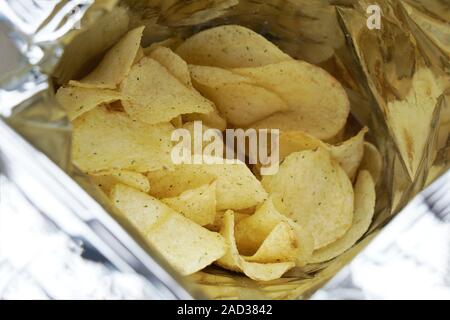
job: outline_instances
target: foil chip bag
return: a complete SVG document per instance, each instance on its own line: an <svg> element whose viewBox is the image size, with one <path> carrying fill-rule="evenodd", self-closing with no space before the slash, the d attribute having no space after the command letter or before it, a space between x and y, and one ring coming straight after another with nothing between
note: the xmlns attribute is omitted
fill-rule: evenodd
<svg viewBox="0 0 450 320"><path fill-rule="evenodd" d="M13 165L13 157L25 156L10 141L17 133L34 147L23 150L42 152L56 165L35 178L42 182L52 176L60 180L64 190L66 199L82 194L85 206L71 207L87 227L120 257L117 241L136 258L131 268L175 294L168 297L226 299L307 299L353 259L413 197L449 168L450 101L450 51L449 6L437 0L371 1L288 0L284 1L207 0L189 1L80 0L47 2L47 6L5 4L0 10L2 28L22 55L17 67L0 78L0 106L3 140L0 136L0 152L5 158L8 176L19 185L28 183L18 174L21 162ZM192 133L200 120L218 135L227 127L280 128L280 168L275 176L263 176L264 163L248 167L244 163L174 166L170 162L170 131L180 128ZM329 179L328 189L317 187L322 192L305 200L300 196ZM324 211L316 215L312 202L321 204ZM295 111L296 101L302 101L302 113ZM303 85L290 81L297 74ZM318 114L330 116L323 124ZM222 157L207 158L212 164ZM302 177L290 183L290 176Z"/></svg>

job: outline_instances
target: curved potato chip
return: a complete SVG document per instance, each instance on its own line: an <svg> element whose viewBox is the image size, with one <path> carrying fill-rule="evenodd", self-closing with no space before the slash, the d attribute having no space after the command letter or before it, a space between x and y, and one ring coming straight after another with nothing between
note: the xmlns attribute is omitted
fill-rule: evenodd
<svg viewBox="0 0 450 320"><path fill-rule="evenodd" d="M340 83L324 70L318 67L302 61L291 60L254 68L236 68L231 71L254 79L256 84L268 89L279 95L288 104L290 111L276 113L252 125L253 128L262 128L279 129L283 131L301 130L320 139L327 139L336 135L345 124L349 113L349 102L346 92Z"/></svg>
<svg viewBox="0 0 450 320"><path fill-rule="evenodd" d="M186 191L175 197L161 199L162 202L189 219L202 226L213 223L215 221L216 211L216 183L214 182L210 185L205 185L198 188Z"/></svg>
<svg viewBox="0 0 450 320"><path fill-rule="evenodd" d="M368 130L366 127L361 129L358 134L351 138L345 141L338 145L333 145L329 146L329 150L332 157L334 159L338 162L347 174L352 181L353 181L361 162L363 158L364 150L364 137Z"/></svg>
<svg viewBox="0 0 450 320"><path fill-rule="evenodd" d="M242 256L243 259L248 262L268 263L283 262L295 262L299 254L300 248L294 229L286 222L279 222L272 230L255 253L251 256Z"/></svg>
<svg viewBox="0 0 450 320"><path fill-rule="evenodd" d="M162 46L157 46L149 55L149 57L157 61L163 66L176 78L183 84L188 87L192 87L191 79L189 69L187 63L170 49Z"/></svg>
<svg viewBox="0 0 450 320"><path fill-rule="evenodd" d="M210 100L215 103L220 112L232 125L245 127L276 112L288 110L287 104L278 96L274 93L264 88L258 86L251 83L251 79L236 75L226 70L218 68L198 66L191 66L192 78L194 86L201 94ZM238 81L241 77L243 81Z"/></svg>
<svg viewBox="0 0 450 320"><path fill-rule="evenodd" d="M90 173L107 170L118 169L127 169L132 171L143 172L165 168L171 165L171 152L172 148L171 137L173 126L169 123L163 123L152 125L132 120L126 113L109 111L104 107L97 107L74 120L73 125L72 160L82 171Z"/></svg>
<svg viewBox="0 0 450 320"><path fill-rule="evenodd" d="M122 39L107 52L98 66L86 77L79 81L70 81L69 84L76 86L92 88L103 88L114 89L127 76L139 50L142 34L145 27L141 26L129 31Z"/></svg>
<svg viewBox="0 0 450 320"><path fill-rule="evenodd" d="M314 252L310 261L312 263L317 263L329 260L341 254L353 246L364 234L369 228L374 212L376 194L375 193L375 186L372 177L368 171L360 171L355 185L354 204L354 213L352 225L348 231L339 239L325 247L315 251Z"/></svg>
<svg viewBox="0 0 450 320"><path fill-rule="evenodd" d="M131 69L128 75L121 85L121 90L123 97L122 103L126 112L133 118L151 124L168 121L180 115L195 112L200 113L208 113L214 111L214 105L198 93L192 89L188 88L178 80L164 67L154 60L148 57L144 57L135 65Z"/></svg>
<svg viewBox="0 0 450 320"><path fill-rule="evenodd" d="M316 151L308 150L293 153L288 156L281 165L277 174L263 177L262 184L269 193L279 196L286 208L280 208L281 212L310 232L314 238L314 249L319 249L337 240L350 228L353 217L353 190L352 185L348 177L341 167L332 159L328 151L319 147Z"/></svg>
<svg viewBox="0 0 450 320"><path fill-rule="evenodd" d="M367 170L371 175L376 185L381 175L383 165L383 160L381 155L378 149L372 144L368 142L364 142L364 151L362 160L359 169L360 171Z"/></svg>
<svg viewBox="0 0 450 320"><path fill-rule="evenodd" d="M91 174L91 178L93 179L94 183L98 185L106 194L109 194L111 190L117 183L121 183L139 190L143 192L148 192L150 189L150 185L148 180L146 176L140 173L132 171L124 170L111 170L113 171L108 171Z"/></svg>
<svg viewBox="0 0 450 320"><path fill-rule="evenodd" d="M225 214L223 224L221 228L220 233L224 238L228 246L228 249L224 256L217 260L216 263L226 269L237 272L243 272L245 275L254 280L264 281L268 281L280 278L284 273L295 266L295 263L291 262L269 263L263 264L265 263L247 262L239 255L234 236L234 219L233 212L229 210Z"/></svg>
<svg viewBox="0 0 450 320"><path fill-rule="evenodd" d="M181 56L184 60L191 64L222 67L223 68L250 67L255 67L292 59L273 44L262 36L247 28L235 25L224 25L199 32L186 40L176 49L176 53Z"/></svg>
<svg viewBox="0 0 450 320"><path fill-rule="evenodd" d="M66 110L69 120L73 120L84 113L89 111L101 104L107 104L121 99L121 94L116 91L105 89L74 87L60 87L55 96L58 103Z"/></svg>
<svg viewBox="0 0 450 320"><path fill-rule="evenodd" d="M229 208L238 210L248 208L263 202L268 195L259 182L244 163L240 162L229 164L216 164L225 160L215 157L203 156L204 163L200 164L185 164L175 165L173 170L166 170L152 171L147 174L151 185L151 194L159 198L164 197L173 197L178 195L184 191L202 186L216 180L217 210L229 209Z"/></svg>
<svg viewBox="0 0 450 320"><path fill-rule="evenodd" d="M255 213L236 222L235 234L236 242L240 252L246 255L256 255L256 258L263 253L257 253L261 250L263 252L267 250L263 248L263 244L267 241L276 226L283 222L288 224L294 233L297 248L295 252L291 251L290 255L295 253L295 259L290 261L295 261L297 265L302 266L307 263L313 251L314 245L314 240L311 234L306 230L294 222L289 218L281 214L275 206L273 201L276 199L272 196L256 209ZM270 241L264 246L271 246Z"/></svg>
<svg viewBox="0 0 450 320"><path fill-rule="evenodd" d="M145 238L151 246L155 248L174 268L184 275L191 274L202 269L223 256L227 249L226 243L221 235L210 231L200 226L179 214L160 201L152 197L147 194L121 184L117 184L111 192L111 199L115 205L120 211Z"/></svg>

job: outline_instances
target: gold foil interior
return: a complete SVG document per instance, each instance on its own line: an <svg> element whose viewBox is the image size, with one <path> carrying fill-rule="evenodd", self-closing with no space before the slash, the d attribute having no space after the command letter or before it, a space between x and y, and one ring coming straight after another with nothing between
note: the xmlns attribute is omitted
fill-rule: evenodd
<svg viewBox="0 0 450 320"><path fill-rule="evenodd" d="M449 74L450 66L450 5L438 0L376 1L382 10L380 30L368 28L366 22L370 15L366 11L371 1L339 0L335 1L277 0L258 1L232 0L165 1L149 0L97 1L84 17L81 30L71 31L60 40L65 49L59 63L53 72L52 79L56 86L86 74L106 50L129 29L139 25L145 25L143 46L171 36L185 37L208 27L224 24L240 24L259 32L295 58L305 60L325 68L344 85L351 100L352 122L356 126L367 125L370 129L369 140L379 148L383 156L384 170L377 188L376 216L365 238L343 255L327 263L307 266L304 270L294 270L281 279L269 282L256 282L236 274L212 267L189 277L211 298L248 299L293 299L306 298L332 277L369 243L388 221L428 184L448 169L450 152L449 130L450 126ZM70 139L70 129L66 121L55 115L49 116L44 102L40 101L27 110L18 113L10 119L16 129L70 172L72 168L63 164L68 162ZM97 188L84 177L74 174L86 189L102 204L106 201ZM46 102L53 105L52 96L45 96ZM354 130L355 126L349 125L348 131Z"/></svg>

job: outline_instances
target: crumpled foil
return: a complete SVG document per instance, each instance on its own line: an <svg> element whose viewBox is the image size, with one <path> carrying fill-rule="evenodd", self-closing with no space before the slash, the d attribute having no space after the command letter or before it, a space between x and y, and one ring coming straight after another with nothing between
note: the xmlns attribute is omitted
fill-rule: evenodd
<svg viewBox="0 0 450 320"><path fill-rule="evenodd" d="M450 4L439 0L380 0L375 3L381 14L381 29L371 29L368 22L374 13L371 1L343 0L266 0L208 0L188 1L166 0L108 0L46 1L47 6L35 6L36 0L20 6L16 1L4 0L0 2L0 21L7 22L11 36L23 56L19 69L0 79L0 111L5 121L80 183L94 198L111 211L108 201L101 196L98 189L70 166L70 126L61 109L53 100L54 87L86 75L98 61L102 54L128 30L139 25L145 25L143 46L171 36L186 37L208 27L224 24L240 24L259 32L292 56L325 68L343 84L350 98L352 115L351 123L368 126L370 130L369 138L381 151L384 163L382 178L377 185L376 215L369 231L352 249L332 261L292 272L279 280L261 283L213 267L190 277L210 298L265 298L288 299L307 298L353 259L418 192L448 169L450 152L449 130L450 126Z"/></svg>

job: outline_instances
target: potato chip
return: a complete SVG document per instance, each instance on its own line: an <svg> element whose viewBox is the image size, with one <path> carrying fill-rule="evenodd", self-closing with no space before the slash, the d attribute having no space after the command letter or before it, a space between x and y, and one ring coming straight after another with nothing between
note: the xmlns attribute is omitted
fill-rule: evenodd
<svg viewBox="0 0 450 320"><path fill-rule="evenodd" d="M128 32L116 45L115 45L108 51L98 66L87 76L80 81L72 81L68 83L75 86L93 88L105 88L112 89L116 88L127 75L129 72L139 50L142 34L145 27L138 27Z"/></svg>
<svg viewBox="0 0 450 320"><path fill-rule="evenodd" d="M254 206L266 200L267 194L259 182L244 163L238 162L231 164L216 164L225 160L207 156L203 156L203 164L185 164L175 165L173 170L163 170L148 172L148 176L151 186L151 194L159 198L170 197L176 196L187 190L196 188L209 183L217 179L216 189L217 205L217 210L229 209L229 208L238 210Z"/></svg>
<svg viewBox="0 0 450 320"><path fill-rule="evenodd" d="M242 256L243 259L248 262L268 263L283 262L295 262L299 254L300 248L294 229L286 222L281 222L276 225L263 242L256 252L256 253L251 256Z"/></svg>
<svg viewBox="0 0 450 320"><path fill-rule="evenodd" d="M272 196L256 209L254 214L235 221L236 225L235 232L236 241L239 251L246 256L253 255L253 259L257 259L269 252L274 246L270 237L275 228L281 223L285 223L290 227L291 231L285 232L283 236L295 239L295 248L286 251L290 256L295 255L295 259L291 260L296 262L297 265L302 266L307 263L313 251L314 241L310 233L287 217L281 214L274 204L274 201L280 206L279 200ZM279 237L278 230L271 236L275 239ZM280 249L280 253L284 252ZM284 227L278 227L284 229Z"/></svg>
<svg viewBox="0 0 450 320"><path fill-rule="evenodd" d="M225 68L250 67L256 67L293 59L285 54L272 43L260 35L249 29L241 26L233 25L225 25L206 30L198 33L187 39L176 49L176 53L189 63L197 65L214 66Z"/></svg>
<svg viewBox="0 0 450 320"><path fill-rule="evenodd" d="M295 266L295 263L291 262L265 263L247 262L240 256L236 246L234 235L234 219L233 212L230 210L225 213L223 224L220 233L224 237L228 247L227 253L215 262L226 269L237 272L242 272L251 279L261 281L268 281L280 278L284 273Z"/></svg>
<svg viewBox="0 0 450 320"><path fill-rule="evenodd" d="M334 159L338 162L350 178L352 180L353 180L363 158L364 150L364 137L368 130L367 128L363 128L358 134L351 138L338 145L333 145L328 148L333 159Z"/></svg>
<svg viewBox="0 0 450 320"><path fill-rule="evenodd" d="M121 96L120 93L112 90L91 88L73 87L60 87L55 96L58 103L66 110L69 120L73 120L84 113L89 111L101 104L105 104L120 100Z"/></svg>
<svg viewBox="0 0 450 320"><path fill-rule="evenodd" d="M371 175L375 183L376 184L380 178L383 166L383 160L381 155L378 149L372 144L368 142L364 142L364 151L362 160L360 165L359 170L367 170Z"/></svg>
<svg viewBox="0 0 450 320"><path fill-rule="evenodd" d="M213 223L215 221L216 211L216 183L214 182L209 185L205 185L195 189L185 191L178 196L174 197L160 199L164 203L187 218L202 226Z"/></svg>
<svg viewBox="0 0 450 320"><path fill-rule="evenodd" d="M162 46L157 46L149 55L149 57L157 61L163 66L176 78L183 84L188 87L192 87L191 79L189 69L187 63L176 54L170 49Z"/></svg>
<svg viewBox="0 0 450 320"><path fill-rule="evenodd" d="M121 83L121 91L123 95L122 103L127 113L134 119L142 121L151 124L168 121L182 114L193 113L208 113L214 111L214 107L212 103L193 90L185 86L179 81L165 68L156 61L148 57L144 57L140 62L132 67L130 72L125 80Z"/></svg>
<svg viewBox="0 0 450 320"><path fill-rule="evenodd" d="M224 69L211 67L197 66L190 66L194 87L204 96L213 102L228 122L235 126L241 127L245 127L276 112L288 110L287 104L276 94L264 88L258 86L251 83L251 79L234 74Z"/></svg>
<svg viewBox="0 0 450 320"><path fill-rule="evenodd" d="M109 111L104 107L98 107L77 118L73 123L72 161L83 171L91 173L105 170L124 169L140 172L162 169L171 165L171 152L172 148L171 137L173 126L169 123L162 123L154 125L134 121L126 114L122 112Z"/></svg>
<svg viewBox="0 0 450 320"><path fill-rule="evenodd" d="M133 188L118 183L111 192L111 200L120 211L145 238L151 246L155 248L174 268L184 275L191 274L202 269L223 256L227 249L226 243L220 234L208 230L200 226L179 214L160 201L148 195Z"/></svg>
<svg viewBox="0 0 450 320"><path fill-rule="evenodd" d="M134 188L143 192L148 192L150 189L150 185L148 180L146 176L140 173L132 171L124 170L114 170L110 171L106 171L92 174L91 177L95 183L107 194L109 194L111 190L116 184L121 183Z"/></svg>
<svg viewBox="0 0 450 320"><path fill-rule="evenodd" d="M340 83L324 70L318 67L302 61L291 60L254 68L236 68L231 71L255 79L256 84L268 89L279 95L288 105L291 111L276 113L250 126L256 128L277 128L283 131L303 131L320 139L327 139L336 135L345 124L349 113L349 101L346 93Z"/></svg>
<svg viewBox="0 0 450 320"><path fill-rule="evenodd" d="M320 147L315 150L307 150L293 153L288 156L281 165L277 174L263 177L262 184L269 193L279 197L286 208L279 208L281 212L310 232L314 238L314 249L318 249L332 243L345 234L350 227L353 217L353 190L351 182L343 170L331 157L328 151Z"/></svg>
<svg viewBox="0 0 450 320"><path fill-rule="evenodd" d="M317 263L329 260L341 254L353 246L364 234L369 228L374 212L376 194L375 193L375 187L373 179L368 171L360 171L355 185L354 204L354 213L352 225L345 235L327 246L315 251L314 252L310 261L312 263Z"/></svg>

